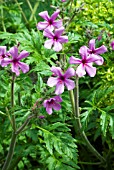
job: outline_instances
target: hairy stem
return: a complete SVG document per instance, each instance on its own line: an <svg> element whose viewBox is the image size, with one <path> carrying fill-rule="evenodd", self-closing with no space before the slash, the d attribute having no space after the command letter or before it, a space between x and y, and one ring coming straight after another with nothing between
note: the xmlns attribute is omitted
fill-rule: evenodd
<svg viewBox="0 0 114 170"><path fill-rule="evenodd" d="M78 81L78 77L76 77L76 81L75 96L75 112L74 112L76 119L75 119L77 124L78 130L83 140L86 144L86 145L88 148L93 154L94 155L102 162L105 162L106 164L106 159L105 161L104 157L102 157L96 149L92 146L87 137L85 133L82 129L82 127L80 119L79 104L79 88Z"/></svg>
<svg viewBox="0 0 114 170"><path fill-rule="evenodd" d="M30 17L29 21L32 21L33 17L34 17L39 4L39 2L37 1L34 6L33 11L32 9L32 13ZM35 17L35 22L37 22L36 19Z"/></svg>
<svg viewBox="0 0 114 170"><path fill-rule="evenodd" d="M1 21L4 33L5 31L6 33L6 28L4 22L3 9L1 6Z"/></svg>
<svg viewBox="0 0 114 170"><path fill-rule="evenodd" d="M20 11L21 12L26 24L28 25L28 21L20 5L18 2L18 0L15 0L16 4L17 4Z"/></svg>
<svg viewBox="0 0 114 170"><path fill-rule="evenodd" d="M26 2L27 2L29 7L31 11L32 13L33 11L33 9L31 4L29 0L26 0ZM37 21L35 16L34 14L34 18L35 22Z"/></svg>
<svg viewBox="0 0 114 170"><path fill-rule="evenodd" d="M11 88L11 100L12 114L12 123L13 129L11 141L9 148L9 149L6 160L5 162L2 170L8 170L9 167L13 156L15 147L16 141L17 136L15 132L16 132L16 125L14 111L14 86L15 76L14 73L12 77Z"/></svg>

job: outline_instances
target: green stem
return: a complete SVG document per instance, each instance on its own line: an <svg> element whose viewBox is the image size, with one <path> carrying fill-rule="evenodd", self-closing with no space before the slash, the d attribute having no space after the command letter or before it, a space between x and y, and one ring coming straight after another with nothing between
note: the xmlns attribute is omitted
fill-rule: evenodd
<svg viewBox="0 0 114 170"><path fill-rule="evenodd" d="M28 25L28 21L20 5L18 2L18 0L15 0L15 1L17 4L20 11L21 12L24 19L27 25Z"/></svg>
<svg viewBox="0 0 114 170"><path fill-rule="evenodd" d="M17 136L15 132L16 132L16 125L14 111L14 88L15 76L14 73L12 77L11 88L11 100L12 114L12 121L13 129L11 141L9 148L9 149L6 160L5 162L2 170L8 170L9 167L13 156L15 147L16 141Z"/></svg>
<svg viewBox="0 0 114 170"><path fill-rule="evenodd" d="M32 11L32 13L30 17L29 21L33 21L32 20L38 7L39 3L38 1L37 1ZM36 20L35 19L35 21L36 21Z"/></svg>
<svg viewBox="0 0 114 170"><path fill-rule="evenodd" d="M11 101L12 113L12 117L13 129L15 133L16 130L16 125L14 111L14 84L15 80L15 76L14 73L12 77L11 90Z"/></svg>
<svg viewBox="0 0 114 170"><path fill-rule="evenodd" d="M79 104L79 88L78 81L78 77L76 77L76 81L75 96L75 112L74 112L76 119L75 118L78 128L78 130L83 140L86 144L86 145L88 148L93 154L94 155L102 162L105 162L106 164L106 159L105 161L104 157L102 157L96 149L92 146L87 137L85 133L82 129L82 127L80 119Z"/></svg>
<svg viewBox="0 0 114 170"><path fill-rule="evenodd" d="M5 31L6 33L6 30L4 22L3 12L3 8L1 6L1 20L4 33Z"/></svg>
<svg viewBox="0 0 114 170"><path fill-rule="evenodd" d="M32 13L33 11L33 9L31 4L29 0L26 0L26 2L27 2L29 7L31 11ZM37 21L35 15L34 14L34 19L36 23Z"/></svg>
<svg viewBox="0 0 114 170"><path fill-rule="evenodd" d="M12 159L15 147L17 135L13 132L12 135L11 141L9 149L6 160L2 169L3 170L8 170L9 167Z"/></svg>

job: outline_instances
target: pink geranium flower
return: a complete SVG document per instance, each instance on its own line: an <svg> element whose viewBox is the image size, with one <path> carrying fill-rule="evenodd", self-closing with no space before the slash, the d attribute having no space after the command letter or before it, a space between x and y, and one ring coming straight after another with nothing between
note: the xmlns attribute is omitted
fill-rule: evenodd
<svg viewBox="0 0 114 170"><path fill-rule="evenodd" d="M70 80L69 78L70 78L75 75L75 72L73 68L68 68L66 72L63 74L61 69L62 68L58 67L53 66L51 69L51 72L52 70L54 76L58 76L56 77L50 77L47 82L48 86L52 87L55 86L56 86L55 94L56 94L58 95L63 93L64 91L64 86L66 86L68 90L72 90L75 86L75 85L74 81Z"/></svg>
<svg viewBox="0 0 114 170"><path fill-rule="evenodd" d="M114 41L112 41L110 45L111 45L113 51L114 49Z"/></svg>
<svg viewBox="0 0 114 170"><path fill-rule="evenodd" d="M66 0L61 0L62 2L66 2Z"/></svg>
<svg viewBox="0 0 114 170"><path fill-rule="evenodd" d="M95 39L93 39L89 41L89 48L87 48L87 52L91 55L91 53L93 57L93 55L99 57L99 60L102 62L96 62L98 61L94 62L99 65L102 65L104 61L104 59L98 54L102 54L106 52L107 52L107 48L103 45L101 47L97 48L95 48Z"/></svg>
<svg viewBox="0 0 114 170"><path fill-rule="evenodd" d="M64 27L60 27L62 28L56 29L54 33L49 29L44 30L43 35L49 38L49 40L46 40L44 46L45 48L50 49L51 49L53 45L53 50L58 52L59 51L62 49L62 43L64 43L68 42L68 36L61 36L64 30Z"/></svg>
<svg viewBox="0 0 114 170"><path fill-rule="evenodd" d="M20 73L19 70L19 67L21 69L23 73L25 73L29 71L29 66L26 64L22 62L20 62L21 59L25 58L30 54L28 52L24 50L25 51L22 51L18 56L18 48L16 46L12 47L9 51L9 53L12 57L12 59L10 58L4 58L1 62L1 66L3 67L9 65L7 64L12 64L11 71L12 69L12 72L16 73L17 77Z"/></svg>
<svg viewBox="0 0 114 170"><path fill-rule="evenodd" d="M56 110L60 110L61 108L61 104L60 106L59 102L62 102L62 98L60 96L56 96L54 97L44 101L43 106L45 107L48 114L52 114L52 109Z"/></svg>
<svg viewBox="0 0 114 170"><path fill-rule="evenodd" d="M85 75L87 71L87 73L88 73L90 77L94 77L96 73L96 68L92 66L92 65L94 61L97 65L101 65L102 63L101 56L99 59L99 56L92 54L88 54L88 53L87 49L88 50L86 46L82 46L79 51L80 55L81 55L82 59L76 58L72 56L71 56L69 61L71 65L72 64L79 64L79 65L76 70L76 75L77 73L78 77L81 77Z"/></svg>
<svg viewBox="0 0 114 170"><path fill-rule="evenodd" d="M6 46L0 46L0 65L1 63L1 62L4 58L9 56L9 54L10 53L6 52Z"/></svg>
<svg viewBox="0 0 114 170"><path fill-rule="evenodd" d="M48 28L52 30L55 28L58 28L62 26L62 20L56 20L55 22L55 20L59 14L60 12L60 10L56 10L51 16L50 18L47 11L44 11L38 14L45 20L44 22L40 22L37 24L37 28L40 30L44 30L44 29Z"/></svg>

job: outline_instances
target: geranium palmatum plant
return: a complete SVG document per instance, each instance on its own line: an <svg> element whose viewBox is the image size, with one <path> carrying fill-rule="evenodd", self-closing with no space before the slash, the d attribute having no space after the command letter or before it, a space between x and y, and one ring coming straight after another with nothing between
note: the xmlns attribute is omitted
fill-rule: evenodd
<svg viewBox="0 0 114 170"><path fill-rule="evenodd" d="M53 119L53 115L61 113L61 117L64 117L64 112L62 112L62 109L64 101L64 95L66 95L70 101L72 107L70 112L71 114L68 119L66 115L67 125L71 121L70 127L72 128L74 139L76 136L80 136L80 145L83 145L88 148L88 149L99 162L92 162L92 158L89 162L82 162L79 164L97 164L103 167L107 167L107 156L103 155L97 151L96 147L94 147L87 137L81 121L81 116L79 102L79 80L84 78L86 81L86 75L92 79L97 73L97 67L101 67L104 63L104 59L101 55L108 51L105 45L101 45L98 49L96 44L97 40L95 38L87 39L89 46L86 42L83 46L79 44L79 56L78 53L78 49L76 49L77 53L72 52L73 47L72 43L69 39L68 29L69 25L73 20L76 14L75 12L82 10L81 7L77 10L74 10L69 18L65 17L66 13L64 13L64 5L70 4L72 7L73 1L60 0L58 4L60 4L60 10L58 5L55 10L49 17L48 11L40 11L39 16L45 20L38 23L36 27L44 37L43 45L40 50L41 54L37 53L44 61L47 56L43 56L48 52L57 55L56 61L49 63L48 67L50 67L49 74L51 76L45 79L46 85L43 94L46 93L43 97L34 102L34 106L29 108L29 115L21 124L16 121L15 106L15 101L17 97L15 93L15 85L18 89L16 82L20 77L21 80L21 75L28 73L27 76L31 76L33 79L32 75L29 75L29 71L32 66L29 67L29 65L24 63L29 57L30 53L25 50L20 51L19 45L12 46L7 52L6 50L6 46L0 46L0 64L4 70L8 72L8 75L11 75L11 114L9 115L9 119L12 129L12 135L10 144L7 156L4 164L2 170L11 170L11 162L13 157L18 136L20 134L24 131L26 131L26 126L29 125L31 119L37 120L38 119L45 119L45 114L49 117ZM46 144L46 151L44 155L46 156L46 163L50 165L45 169L54 170L59 170L78 169L77 162L75 157L75 153L77 153L77 149L72 143L72 138L66 139L64 134L62 134L58 127L61 125L59 121L52 126L49 120L48 124L46 121L46 129L49 125L50 130L44 129L36 121L36 128L44 132L44 136L39 137L42 145L38 146L44 154L43 148L45 148L45 139L48 140ZM51 129L53 132L55 127L58 129L57 133L50 133ZM72 145L74 151L70 153L69 149ZM34 61L33 67L36 64L34 71L36 68L40 70L35 62ZM33 80L32 86L37 86L36 82ZM54 157L52 153L57 151L58 154ZM39 82L43 84L40 78L40 74L38 74ZM67 127L63 130L69 133L69 129ZM114 44L112 41L111 46L113 50ZM45 72L45 65L43 68L43 75ZM38 110L42 114L40 115L37 114ZM33 89L34 93L40 93L39 91L37 92ZM61 138L55 138L59 134ZM68 147L65 147L66 143L68 143ZM64 143L61 146L61 140ZM61 123L64 123L64 118L63 119ZM22 48L26 49L26 45ZM46 60L47 64L50 60ZM64 108L67 110L70 108ZM63 128L63 125L59 127ZM34 41L32 38L33 43L34 45ZM42 133L40 131L40 136ZM46 166L44 164L43 168ZM61 155L64 154L64 157ZM44 161L44 158L41 159ZM73 162L70 161L73 159ZM51 59L53 60L53 56ZM55 167L51 166L54 165Z"/></svg>

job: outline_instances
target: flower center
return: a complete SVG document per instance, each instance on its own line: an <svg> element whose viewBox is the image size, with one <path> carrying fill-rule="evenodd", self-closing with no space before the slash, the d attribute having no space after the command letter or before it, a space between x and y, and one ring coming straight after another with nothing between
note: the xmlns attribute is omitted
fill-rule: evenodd
<svg viewBox="0 0 114 170"><path fill-rule="evenodd" d="M58 39L57 35L56 37L55 35L53 39L55 40L53 41L55 41L59 40Z"/></svg>
<svg viewBox="0 0 114 170"><path fill-rule="evenodd" d="M49 21L49 25L52 25L52 21L50 19Z"/></svg>
<svg viewBox="0 0 114 170"><path fill-rule="evenodd" d="M83 64L87 63L86 59L83 59L82 62Z"/></svg>
<svg viewBox="0 0 114 170"><path fill-rule="evenodd" d="M17 59L13 59L13 63L17 63L18 60Z"/></svg>

